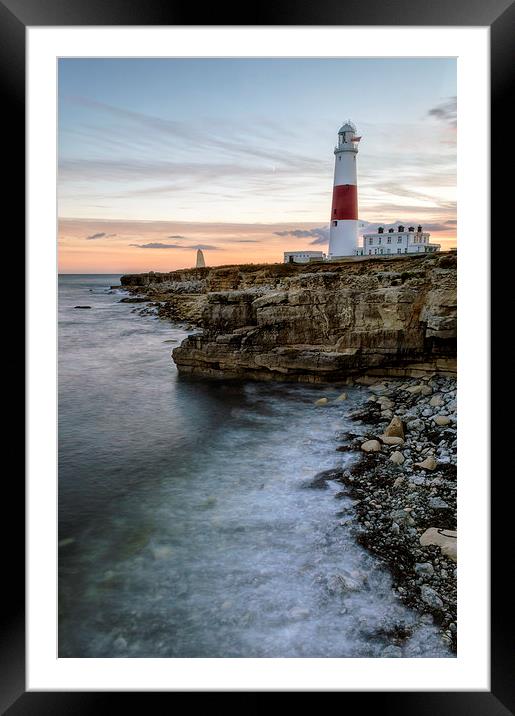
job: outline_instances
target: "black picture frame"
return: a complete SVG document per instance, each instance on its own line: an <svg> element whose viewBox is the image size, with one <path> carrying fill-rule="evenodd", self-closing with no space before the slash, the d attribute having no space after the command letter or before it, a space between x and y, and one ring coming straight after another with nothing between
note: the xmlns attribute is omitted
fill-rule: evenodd
<svg viewBox="0 0 515 716"><path fill-rule="evenodd" d="M510 164L508 154L513 151L511 120L508 111L510 82L512 78L515 19L515 5L509 0L485 0L481 2L466 0L366 0L347 2L336 0L320 0L312 5L292 0L261 1L236 11L233 6L212 3L202 7L162 0L0 0L0 73L3 103L4 136L15 149L15 159L9 162L6 204L18 236L20 232L20 217L25 214L25 32L27 27L41 26L114 25L197 25L200 14L204 25L308 25L490 26L491 35L492 149L491 153L492 191L491 195L492 235L501 216L505 217L511 183L503 180L502 167ZM381 713L415 716L458 716L502 716L515 713L514 666L514 641L511 618L513 590L505 585L511 574L510 547L512 502L507 498L513 471L494 470L501 457L492 457L492 472L500 479L492 481L491 692L346 692L339 706L352 711L358 708ZM168 708L175 704L174 693L25 692L25 654L24 485L22 476L4 473L4 516L9 512L15 527L4 538L4 607L1 618L0 663L0 710L8 715L110 713L121 710L120 699L129 697L131 708L139 708L142 696L150 698L157 709L157 699L166 699ZM491 376L492 410L500 405L500 394L506 399L502 375L509 376L508 365ZM256 711L262 706L264 694L242 694L237 699L245 710ZM492 284L509 286L508 267L493 266ZM500 323L500 313L492 309L492 330ZM492 456L503 452L492 443ZM501 310L502 301L491 306Z"/></svg>

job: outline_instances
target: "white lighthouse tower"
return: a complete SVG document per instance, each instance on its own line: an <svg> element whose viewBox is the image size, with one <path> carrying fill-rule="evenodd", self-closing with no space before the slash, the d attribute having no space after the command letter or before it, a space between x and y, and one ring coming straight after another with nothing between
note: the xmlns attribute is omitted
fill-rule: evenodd
<svg viewBox="0 0 515 716"><path fill-rule="evenodd" d="M334 259L338 257L355 255L358 247L358 212L357 189L357 174L356 159L358 151L357 144L361 138L356 136L356 128L349 120L340 129L338 133L338 144L334 149L335 159L334 182L331 215L328 259Z"/></svg>

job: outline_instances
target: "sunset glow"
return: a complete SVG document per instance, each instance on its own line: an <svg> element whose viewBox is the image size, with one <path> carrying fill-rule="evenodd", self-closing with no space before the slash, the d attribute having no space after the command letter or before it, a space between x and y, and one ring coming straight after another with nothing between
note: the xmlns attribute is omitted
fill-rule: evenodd
<svg viewBox="0 0 515 716"><path fill-rule="evenodd" d="M117 273L172 269L194 265L196 250L202 248L208 265L282 261L283 250L327 249L328 223L331 201L335 139L341 122L351 116L363 137L359 157L359 218L368 225L397 223L422 225L444 249L456 245L456 62L450 59L337 59L206 59L63 59L59 65L59 271L65 273Z"/></svg>

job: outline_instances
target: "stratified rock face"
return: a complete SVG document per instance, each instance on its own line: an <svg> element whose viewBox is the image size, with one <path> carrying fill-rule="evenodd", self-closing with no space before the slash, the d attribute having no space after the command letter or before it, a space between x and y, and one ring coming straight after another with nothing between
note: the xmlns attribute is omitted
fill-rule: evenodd
<svg viewBox="0 0 515 716"><path fill-rule="evenodd" d="M267 283L254 280L242 288L234 273L239 267L230 267L217 279L231 283L232 290L212 290L217 278L216 272L205 278L209 286L203 309L201 324L203 333L188 338L172 352L180 373L219 377L237 377L317 382L341 380L352 374L364 372L413 375L440 370L453 372L455 368L456 344L456 256L447 254L442 255L317 265L279 278L267 277Z"/></svg>

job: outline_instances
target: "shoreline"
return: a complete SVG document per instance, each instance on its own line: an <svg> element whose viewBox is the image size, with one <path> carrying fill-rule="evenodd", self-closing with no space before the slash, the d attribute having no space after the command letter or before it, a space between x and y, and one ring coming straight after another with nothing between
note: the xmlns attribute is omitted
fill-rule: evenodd
<svg viewBox="0 0 515 716"><path fill-rule="evenodd" d="M365 435L343 434L338 451L355 453L358 458L349 468L338 468L320 473L314 479L315 487L324 487L324 481L334 480L345 487L344 493L354 498L353 512L358 524L356 540L385 564L393 579L395 592L401 601L438 626L444 640L455 655L457 650L456 587L457 570L456 553L456 428L455 378L434 376L429 378L391 381L368 380L370 395L365 407L353 412L349 417L365 428ZM399 644L410 634L399 634L396 638ZM330 401L319 409L331 407Z"/></svg>
<svg viewBox="0 0 515 716"><path fill-rule="evenodd" d="M353 511L357 526L356 541L384 563L393 579L395 593L402 602L438 626L446 644L456 655L457 633L456 610L456 562L454 554L456 540L456 377L450 373L427 370L410 375L378 368L326 383L327 387L360 384L371 393L365 407L353 412L350 417L365 429L365 437L347 433L337 451L354 453L359 457L349 468L328 470L313 477L315 487L323 487L325 481L334 480L344 486L346 493L355 500ZM160 302L160 294L139 297L149 289L142 286L120 286L130 297L124 303L147 303L132 310L140 315L151 315L175 323L188 323L191 329L198 328L200 322L195 312L187 317L176 309L178 303ZM247 381L245 376L223 373L223 380ZM399 633L394 638L399 645L410 635ZM318 409L328 409L334 403L330 401ZM210 381L214 378L204 374L202 378Z"/></svg>

